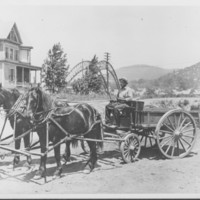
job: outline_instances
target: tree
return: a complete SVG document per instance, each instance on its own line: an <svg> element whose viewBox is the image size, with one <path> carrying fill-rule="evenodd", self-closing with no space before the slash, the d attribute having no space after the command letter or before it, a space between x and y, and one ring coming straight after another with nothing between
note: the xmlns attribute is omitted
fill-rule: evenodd
<svg viewBox="0 0 200 200"><path fill-rule="evenodd" d="M103 83L101 75L97 72L99 72L99 70L97 67L98 59L95 55L91 61L88 67L88 68L82 78L78 78L80 79L74 81L72 85L73 88L76 93L85 94L87 95L88 94L91 92L98 93L100 93L102 90Z"/></svg>
<svg viewBox="0 0 200 200"><path fill-rule="evenodd" d="M63 50L60 44L60 43L53 45L53 48L48 51L48 57L44 60L44 64L42 66L42 73L41 71L42 82L44 83L48 90L49 90L53 93L57 92L66 85L66 77L68 73L69 65L66 65L67 60Z"/></svg>
<svg viewBox="0 0 200 200"><path fill-rule="evenodd" d="M146 91L144 95L144 96L148 98L152 98L156 96L155 91L155 89L151 87L146 87Z"/></svg>

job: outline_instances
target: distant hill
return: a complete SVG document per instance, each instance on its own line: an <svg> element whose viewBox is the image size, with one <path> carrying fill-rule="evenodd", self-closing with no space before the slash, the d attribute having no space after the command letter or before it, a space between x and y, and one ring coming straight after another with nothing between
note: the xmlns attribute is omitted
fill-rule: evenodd
<svg viewBox="0 0 200 200"><path fill-rule="evenodd" d="M161 87L165 86L175 88L184 89L195 88L199 88L200 86L200 62L188 67L183 68L185 69L174 70L174 71L170 73L160 77L156 80L154 80L158 82Z"/></svg>
<svg viewBox="0 0 200 200"><path fill-rule="evenodd" d="M169 73L173 71L172 69L165 69L158 67L147 65L134 65L130 66L122 67L118 69L116 69L117 76L120 78L121 77L126 77L129 81L142 79L151 80L156 79Z"/></svg>

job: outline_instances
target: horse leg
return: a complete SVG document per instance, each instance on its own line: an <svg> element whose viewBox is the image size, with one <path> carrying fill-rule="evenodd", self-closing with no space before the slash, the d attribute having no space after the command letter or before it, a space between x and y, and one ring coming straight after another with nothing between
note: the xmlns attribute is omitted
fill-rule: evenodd
<svg viewBox="0 0 200 200"><path fill-rule="evenodd" d="M20 155L19 154L15 154L14 156L13 163L13 170L16 166L17 164L18 166L20 159ZM15 144L15 149L18 150L20 149L21 139L19 139L14 142ZM18 137L19 135L19 129L18 131L17 126L15 132L15 137Z"/></svg>
<svg viewBox="0 0 200 200"><path fill-rule="evenodd" d="M59 145L55 147L54 150L55 157L57 165L57 168L55 172L54 173L53 178L60 177L62 172L62 168L60 160L60 145Z"/></svg>
<svg viewBox="0 0 200 200"><path fill-rule="evenodd" d="M41 148L41 153L44 154L44 155L41 156L40 162L40 166L35 175L35 176L40 178L44 177L46 183L46 166L47 154L45 154L43 153L45 153L47 149L46 148L46 137L44 132L42 130L42 132L37 135L39 135L39 139Z"/></svg>
<svg viewBox="0 0 200 200"><path fill-rule="evenodd" d="M87 140L88 144L88 145L90 149L90 155L89 159L86 164L85 168L83 172L86 173L90 173L94 168L97 161L97 157L96 146L96 142L88 141Z"/></svg>
<svg viewBox="0 0 200 200"><path fill-rule="evenodd" d="M29 152L30 148L30 135L29 134L25 136L24 139L24 145L25 147ZM32 159L30 154L28 157L27 155L27 160L25 165L28 167L30 167L30 166L32 162Z"/></svg>
<svg viewBox="0 0 200 200"><path fill-rule="evenodd" d="M90 157L87 163L86 164L84 171L84 173L90 173L94 168L97 161L97 147L98 147L100 151L103 147L103 142L96 142L98 143L91 141L87 141L90 149ZM90 130L90 134L89 132L86 137L93 139L97 139L102 140L103 138L102 132L102 128L100 123L98 123L98 125L97 123L91 132Z"/></svg>
<svg viewBox="0 0 200 200"><path fill-rule="evenodd" d="M15 153L13 161L13 169L19 164L20 160L20 155L16 153ZM15 142L15 149L19 150L20 148L21 139L20 139L16 141Z"/></svg>
<svg viewBox="0 0 200 200"><path fill-rule="evenodd" d="M66 141L65 153L62 155L63 160L64 158L65 163L69 162L70 160L71 153L70 146L70 142L72 141Z"/></svg>

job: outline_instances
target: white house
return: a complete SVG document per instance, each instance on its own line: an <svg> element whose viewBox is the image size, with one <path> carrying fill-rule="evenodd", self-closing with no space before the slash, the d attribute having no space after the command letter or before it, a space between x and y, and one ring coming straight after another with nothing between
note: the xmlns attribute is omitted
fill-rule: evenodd
<svg viewBox="0 0 200 200"><path fill-rule="evenodd" d="M0 82L4 88L12 88L16 87L20 88L24 88L28 87L31 83L33 84L37 82L40 82L40 80L35 80L38 79L37 73L41 70L41 67L31 65L31 50L34 48L31 46L27 46L25 45L17 27L16 23L8 24L10 23L4 23L0 22Z"/></svg>

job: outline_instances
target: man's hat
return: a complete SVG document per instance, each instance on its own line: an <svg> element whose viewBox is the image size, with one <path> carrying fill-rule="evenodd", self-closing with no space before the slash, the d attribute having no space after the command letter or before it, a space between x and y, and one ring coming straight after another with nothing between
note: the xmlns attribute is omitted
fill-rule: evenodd
<svg viewBox="0 0 200 200"><path fill-rule="evenodd" d="M127 85L128 83L128 82L127 78L123 77L118 79L120 80L118 81L124 81Z"/></svg>

